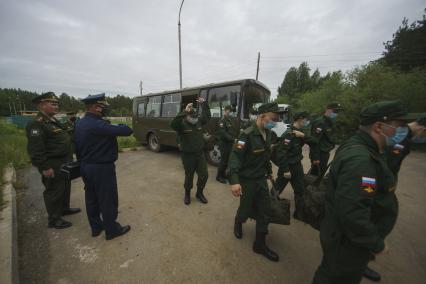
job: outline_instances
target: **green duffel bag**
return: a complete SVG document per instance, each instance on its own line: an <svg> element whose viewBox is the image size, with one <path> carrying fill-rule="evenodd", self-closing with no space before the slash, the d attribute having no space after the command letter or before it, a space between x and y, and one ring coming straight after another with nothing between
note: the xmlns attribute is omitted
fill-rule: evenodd
<svg viewBox="0 0 426 284"><path fill-rule="evenodd" d="M303 214L302 218L304 222L310 225L315 229L318 230L320 229L320 225L325 215L325 200L327 188L328 179L328 175L326 176L320 175L312 182L305 187L305 191L303 197Z"/></svg>
<svg viewBox="0 0 426 284"><path fill-rule="evenodd" d="M276 182L272 181L272 186L270 190L271 206L271 218L270 222L272 223L284 225L290 225L290 201L287 199L280 199L278 193L275 189L275 183Z"/></svg>

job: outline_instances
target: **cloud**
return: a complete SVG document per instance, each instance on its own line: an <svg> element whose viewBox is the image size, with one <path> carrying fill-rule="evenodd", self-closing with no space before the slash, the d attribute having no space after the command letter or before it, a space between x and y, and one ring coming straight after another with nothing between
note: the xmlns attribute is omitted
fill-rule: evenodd
<svg viewBox="0 0 426 284"><path fill-rule="evenodd" d="M110 94L137 95L140 80L144 81L144 92L152 92L178 88L179 83L178 68L177 19L180 0L127 1L101 0L83 1L49 0L0 0L0 87L13 87L39 91L52 90L82 97L90 93L105 91ZM323 73L338 69L346 70L379 57L383 49L383 42L389 40L405 16L411 20L420 19L424 8L423 0L340 1L336 0L308 1L271 0L267 1L241 0L197 0L185 0L182 12L183 83L187 86L243 78L254 78L256 70L257 51L261 51L260 78L274 94L288 68L299 65L303 61L308 61L312 69L318 68Z"/></svg>

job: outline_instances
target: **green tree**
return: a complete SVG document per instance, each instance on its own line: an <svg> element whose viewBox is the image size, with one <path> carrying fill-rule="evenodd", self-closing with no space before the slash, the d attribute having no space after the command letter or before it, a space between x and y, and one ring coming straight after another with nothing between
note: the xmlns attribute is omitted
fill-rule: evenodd
<svg viewBox="0 0 426 284"><path fill-rule="evenodd" d="M395 33L392 40L384 43L385 50L383 53L383 59L386 64L396 67L406 72L416 68L426 66L426 14L424 14L422 20L416 21L409 25L407 17L403 19L402 24Z"/></svg>

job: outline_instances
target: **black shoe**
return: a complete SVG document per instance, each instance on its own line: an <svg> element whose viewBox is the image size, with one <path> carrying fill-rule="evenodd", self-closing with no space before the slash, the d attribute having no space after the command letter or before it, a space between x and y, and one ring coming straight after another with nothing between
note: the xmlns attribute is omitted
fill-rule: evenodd
<svg viewBox="0 0 426 284"><path fill-rule="evenodd" d="M185 190L184 200L184 204L187 205L189 205L191 203L190 190Z"/></svg>
<svg viewBox="0 0 426 284"><path fill-rule="evenodd" d="M204 195L202 191L198 191L196 194L196 197L201 203L206 204L208 203L208 201Z"/></svg>
<svg viewBox="0 0 426 284"><path fill-rule="evenodd" d="M66 208L68 209L64 209L62 213L63 216L68 215L76 214L77 213L81 212L81 209L79 208Z"/></svg>
<svg viewBox="0 0 426 284"><path fill-rule="evenodd" d="M260 233L256 232L256 239L253 245L253 251L264 256L270 260L275 262L279 262L279 258L278 254L271 250L266 246L265 240L266 234L264 233Z"/></svg>
<svg viewBox="0 0 426 284"><path fill-rule="evenodd" d="M227 180L225 178L221 177L217 176L219 177L216 177L216 180L219 182L223 184L227 184Z"/></svg>
<svg viewBox="0 0 426 284"><path fill-rule="evenodd" d="M92 230L92 237L96 237L100 235L104 229L98 229L96 230Z"/></svg>
<svg viewBox="0 0 426 284"><path fill-rule="evenodd" d="M110 235L106 235L106 240L111 240L115 238L123 235L129 232L131 228L130 225L125 225L127 226L122 226L118 231L117 233Z"/></svg>
<svg viewBox="0 0 426 284"><path fill-rule="evenodd" d="M58 220L51 221L49 222L48 227L48 228L63 229L67 228L72 226L72 223L68 221L61 219L56 219Z"/></svg>
<svg viewBox="0 0 426 284"><path fill-rule="evenodd" d="M242 239L243 235L242 227L242 223L236 219L235 218L234 229L234 234L237 239Z"/></svg>
<svg viewBox="0 0 426 284"><path fill-rule="evenodd" d="M381 277L379 273L376 271L372 269L367 266L364 272L363 276L368 279L375 282L379 282L381 281Z"/></svg>

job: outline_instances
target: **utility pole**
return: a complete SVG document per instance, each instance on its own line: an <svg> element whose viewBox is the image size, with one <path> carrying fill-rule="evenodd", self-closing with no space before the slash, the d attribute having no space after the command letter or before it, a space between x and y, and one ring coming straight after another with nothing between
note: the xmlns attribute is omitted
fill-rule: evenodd
<svg viewBox="0 0 426 284"><path fill-rule="evenodd" d="M256 76L256 80L258 80L259 71L260 57L260 52L258 52L257 67Z"/></svg>
<svg viewBox="0 0 426 284"><path fill-rule="evenodd" d="M179 11L178 26L178 32L179 50L179 71L180 85L180 89L182 89L182 63L181 46L181 26L180 17L182 8L184 1L185 0L182 0Z"/></svg>
<svg viewBox="0 0 426 284"><path fill-rule="evenodd" d="M141 82L140 80L139 87L140 91L140 95L142 96L143 84L142 80Z"/></svg>

